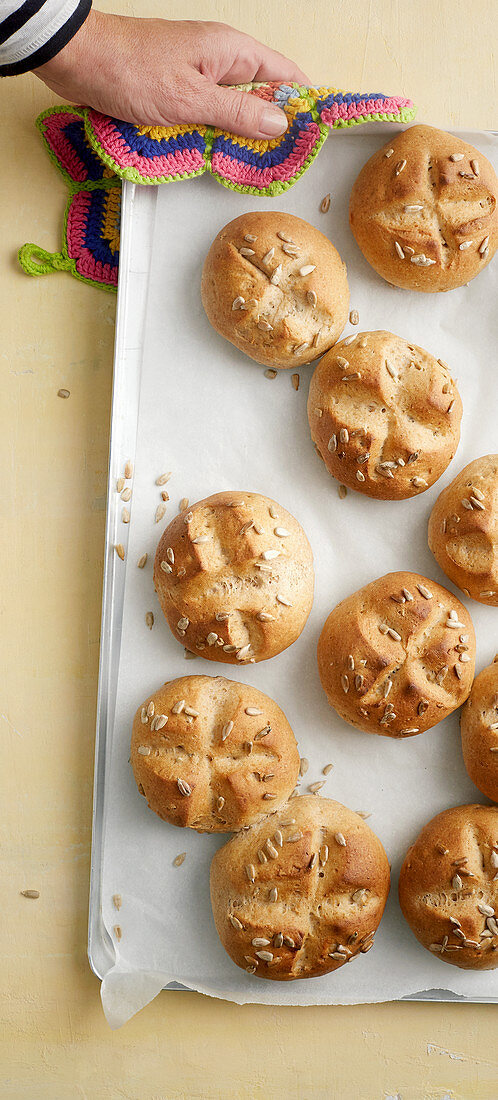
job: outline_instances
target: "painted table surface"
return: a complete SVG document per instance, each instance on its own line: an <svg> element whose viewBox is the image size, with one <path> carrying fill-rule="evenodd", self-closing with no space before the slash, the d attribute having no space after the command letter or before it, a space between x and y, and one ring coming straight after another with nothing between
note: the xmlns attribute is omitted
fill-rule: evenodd
<svg viewBox="0 0 498 1100"><path fill-rule="evenodd" d="M101 1012L98 983L85 958L91 827L93 748L96 702L105 503L115 300L103 291L83 286L64 274L31 281L16 266L15 253L20 243L30 239L51 250L57 248L66 189L43 151L33 125L34 117L55 99L32 75L1 82L0 91L4 174L2 182L0 268L1 333L0 464L3 479L1 536L3 625L0 641L2 744L2 936L0 1060L0 1100L212 1100L272 1100L279 1097L336 1100L451 1100L494 1100L498 1092L497 1008L485 1005L394 1004L356 1007L295 1008L237 1007L187 993L163 993L123 1030L111 1034ZM356 0L351 6L335 0L251 0L250 5L230 0L176 0L110 4L101 0L99 7L128 14L197 18L209 16L234 24L293 56L315 81L348 89L405 93L419 105L419 120L449 128L498 128L493 50L498 36L497 0L417 0ZM38 901L20 896L24 888L40 890ZM68 401L56 397L60 386L71 390Z"/></svg>

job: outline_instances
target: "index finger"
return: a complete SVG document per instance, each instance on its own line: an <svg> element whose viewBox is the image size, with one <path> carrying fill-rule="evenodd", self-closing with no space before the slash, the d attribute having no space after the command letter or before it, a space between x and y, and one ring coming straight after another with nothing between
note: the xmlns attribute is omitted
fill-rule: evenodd
<svg viewBox="0 0 498 1100"><path fill-rule="evenodd" d="M313 82L292 60L251 37L247 35L248 45L253 48L247 51L240 51L227 72L223 75L223 82L236 84L255 81L285 81L313 87Z"/></svg>

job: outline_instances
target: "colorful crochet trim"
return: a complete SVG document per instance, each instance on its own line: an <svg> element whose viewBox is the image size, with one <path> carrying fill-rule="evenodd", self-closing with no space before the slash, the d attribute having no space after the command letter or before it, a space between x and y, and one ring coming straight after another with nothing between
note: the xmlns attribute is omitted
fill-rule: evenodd
<svg viewBox="0 0 498 1100"><path fill-rule="evenodd" d="M189 125L171 128L135 126L104 116L90 109L86 113L85 123L87 136L91 146L106 165L122 178L140 184L157 184L197 176L208 170L224 185L244 193L277 195L293 184L309 166L332 128L351 126L368 121L409 122L415 117L415 109L409 100L379 94L357 94L273 83L240 86L255 95L278 104L288 116L288 129L283 136L271 141L258 141L239 137L210 127Z"/></svg>
<svg viewBox="0 0 498 1100"><path fill-rule="evenodd" d="M61 251L53 254L30 243L21 247L18 258L25 272L36 275L65 269L84 281L116 290L118 273L121 178L142 185L153 185L196 177L208 171L223 185L246 194L277 196L294 184L313 162L330 130L372 121L411 122L416 113L412 103L404 98L375 94L344 93L328 88L310 88L270 82L239 86L244 90L279 105L289 118L286 134L272 141L254 141L206 126L186 125L166 127L137 126L82 108L56 107L42 113L36 121L47 150L70 188L64 220L64 233Z"/></svg>
<svg viewBox="0 0 498 1100"><path fill-rule="evenodd" d="M88 283L116 291L118 278L121 199L121 181L96 155L89 144L85 134L84 111L78 108L60 107L43 112L36 121L49 154L66 181L69 193L64 219L64 230L61 251L52 254L35 244L24 244L18 254L19 261L25 272L36 276L63 270Z"/></svg>

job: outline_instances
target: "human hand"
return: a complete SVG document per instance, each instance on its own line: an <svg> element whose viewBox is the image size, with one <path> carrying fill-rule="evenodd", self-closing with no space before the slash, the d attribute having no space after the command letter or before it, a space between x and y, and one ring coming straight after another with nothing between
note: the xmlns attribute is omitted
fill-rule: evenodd
<svg viewBox="0 0 498 1100"><path fill-rule="evenodd" d="M287 125L285 112L257 96L222 86L268 80L310 83L307 77L294 63L250 36L221 23L131 18L92 11L78 32L59 54L34 72L65 101L90 106L103 113L137 124L169 126L181 123L209 124L249 138L272 139L285 132Z"/></svg>

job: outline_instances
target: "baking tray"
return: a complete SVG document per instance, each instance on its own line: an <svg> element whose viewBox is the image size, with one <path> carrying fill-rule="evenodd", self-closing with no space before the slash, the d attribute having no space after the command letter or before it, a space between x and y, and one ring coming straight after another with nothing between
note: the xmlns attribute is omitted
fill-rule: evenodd
<svg viewBox="0 0 498 1100"><path fill-rule="evenodd" d="M126 552L129 528L120 522L121 506L119 494L113 491L117 477L121 475L126 459L134 463L139 409L143 337L157 189L141 187L125 182L123 188L120 265L119 270L110 437L99 674L95 753L92 844L89 907L88 956L93 971L101 980L114 963L114 949L102 919L102 855L106 764L115 710L120 654L124 598L125 573L114 551L116 542L123 543ZM434 988L405 996L402 1000L479 1003L498 1003L498 997L466 997L447 990ZM365 131L378 133L380 143L391 132L399 132L400 126L376 125L363 127ZM186 988L174 981L164 988L181 991ZM246 203L257 206L257 198L245 196Z"/></svg>

